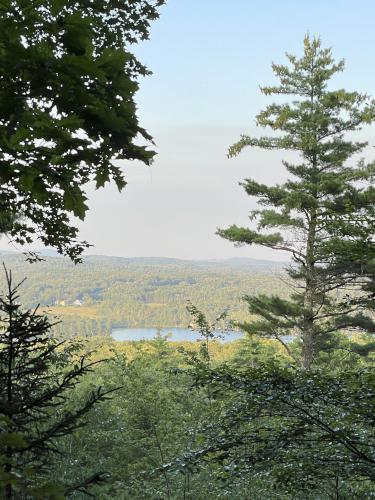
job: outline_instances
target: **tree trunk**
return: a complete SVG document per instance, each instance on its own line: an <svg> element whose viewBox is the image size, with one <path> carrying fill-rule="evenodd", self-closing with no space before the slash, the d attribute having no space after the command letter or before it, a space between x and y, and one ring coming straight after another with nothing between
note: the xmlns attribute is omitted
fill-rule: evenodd
<svg viewBox="0 0 375 500"><path fill-rule="evenodd" d="M316 291L316 281L315 270L314 251L316 232L316 213L315 209L311 214L309 225L306 252L306 275L305 286L304 311L302 335L302 365L304 369L309 370L313 361L315 353L315 335L314 314Z"/></svg>
<svg viewBox="0 0 375 500"><path fill-rule="evenodd" d="M10 307L9 314L9 339L8 356L7 379L7 395L8 417L12 420L12 412L13 380L13 358L14 354L13 349L13 293L11 289L9 282L8 284L8 294ZM6 450L6 461L4 469L7 474L11 474L12 470L12 447L8 446ZM9 481L5 487L5 496L6 500L11 500L13 496L13 489L12 485Z"/></svg>

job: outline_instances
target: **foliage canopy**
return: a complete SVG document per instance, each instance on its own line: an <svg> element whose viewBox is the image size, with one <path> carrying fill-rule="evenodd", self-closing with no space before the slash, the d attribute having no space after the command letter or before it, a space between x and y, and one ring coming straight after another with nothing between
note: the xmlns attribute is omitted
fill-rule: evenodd
<svg viewBox="0 0 375 500"><path fill-rule="evenodd" d="M120 191L126 184L122 172L115 160L138 160L146 164L151 162L154 153L136 142L137 136L150 141L151 137L138 123L134 95L138 87L137 77L147 75L148 71L129 51L129 46L148 37L150 22L158 17L158 8L164 0L128 0L121 2L114 0L47 0L0 0L0 183L1 213L19 216L8 233L19 244L29 243L36 238L76 261L88 243L77 241L77 228L71 226L70 217L75 216L83 220L87 211L85 185L92 180L99 189L112 179Z"/></svg>

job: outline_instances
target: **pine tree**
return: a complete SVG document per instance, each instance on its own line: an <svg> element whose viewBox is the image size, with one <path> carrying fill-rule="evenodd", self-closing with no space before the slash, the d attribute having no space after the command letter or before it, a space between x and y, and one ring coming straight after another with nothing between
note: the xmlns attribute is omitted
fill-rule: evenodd
<svg viewBox="0 0 375 500"><path fill-rule="evenodd" d="M86 399L77 405L71 401L71 395L81 378L90 371L97 362L86 361L86 356L78 356L79 343L56 342L50 335L51 324L46 316L38 314L37 310L31 311L23 311L20 305L18 292L20 284L13 286L12 273L6 271L7 281L7 291L0 299L0 496L5 499L18 498L64 498L74 491L87 492L90 487L101 482L103 478L100 472L73 485L65 484L57 479L51 481L49 473L55 455L59 453L59 439L71 433L83 424L83 418L96 403L107 398L110 391L106 391L99 387L88 394Z"/></svg>
<svg viewBox="0 0 375 500"><path fill-rule="evenodd" d="M342 90L330 90L328 86L330 79L344 68L344 61L334 62L330 49L322 48L320 40L306 36L304 42L304 53L302 58L287 54L289 66L273 64L273 70L281 85L261 88L265 95L291 96L291 101L270 105L257 116L256 125L269 128L282 134L256 138L244 136L229 149L229 156L236 156L247 146L270 150L289 150L299 153L300 160L296 165L283 160L283 164L291 176L283 185L268 186L247 178L243 184L247 194L258 198L259 208L251 212L250 219L257 221L256 229L233 226L217 231L219 235L238 244L257 245L286 252L291 256L292 264L287 270L294 291L288 301L276 296L246 296L250 311L258 316L258 320L241 326L252 333L274 336L278 338L289 333L298 333L302 340L302 365L309 368L320 350L326 347L335 332L352 329L375 332L375 326L365 310L373 305L371 287L367 285L373 278L373 261L375 254L373 240L375 220L374 204L375 190L372 184L375 173L375 164L361 160L355 165L346 162L365 149L368 143L353 141L346 137L346 133L360 130L363 125L372 123L375 119L375 102L366 95Z"/></svg>

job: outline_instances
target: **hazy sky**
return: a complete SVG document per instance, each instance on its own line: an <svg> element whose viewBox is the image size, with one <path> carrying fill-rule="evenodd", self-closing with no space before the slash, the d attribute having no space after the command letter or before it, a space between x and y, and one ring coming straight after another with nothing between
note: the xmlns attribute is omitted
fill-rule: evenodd
<svg viewBox="0 0 375 500"><path fill-rule="evenodd" d="M233 223L246 224L248 211L255 206L237 183L247 176L269 183L281 181L280 153L248 150L236 159L226 159L227 148L243 133L260 133L254 127L254 117L270 99L260 95L259 86L274 82L270 62L285 62L284 51L301 54L304 33L321 36L324 45L333 47L335 57L347 59L346 71L334 82L339 86L375 94L375 71L373 39L375 0L267 0L170 0L162 10L160 19L152 27L150 40L135 48L136 55L154 72L153 76L143 80L137 98L140 122L156 139L158 156L151 169L131 162L123 165L129 184L120 196L113 187L90 193L90 214L81 226L81 237L90 241L95 246L89 253L125 256L164 256L184 258L221 258L239 256L277 258L276 253L257 248L238 248L214 235L217 228Z"/></svg>

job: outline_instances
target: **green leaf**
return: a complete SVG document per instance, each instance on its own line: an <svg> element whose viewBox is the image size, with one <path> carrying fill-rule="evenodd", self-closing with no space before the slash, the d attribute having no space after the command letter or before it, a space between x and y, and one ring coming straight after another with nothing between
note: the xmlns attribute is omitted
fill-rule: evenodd
<svg viewBox="0 0 375 500"><path fill-rule="evenodd" d="M10 433L5 432L0 434L0 446L4 449L7 447L11 447L17 449L22 449L26 447L27 443L24 436L20 435L19 433L13 432L8 432Z"/></svg>
<svg viewBox="0 0 375 500"><path fill-rule="evenodd" d="M95 178L96 180L96 189L97 189L104 186L107 181L108 183L110 179L109 174L109 172L102 169L98 169L100 170L97 170Z"/></svg>
<svg viewBox="0 0 375 500"><path fill-rule="evenodd" d="M20 177L20 182L21 188L25 191L31 192L33 189L35 180L38 175L37 171L31 168L26 168Z"/></svg>

